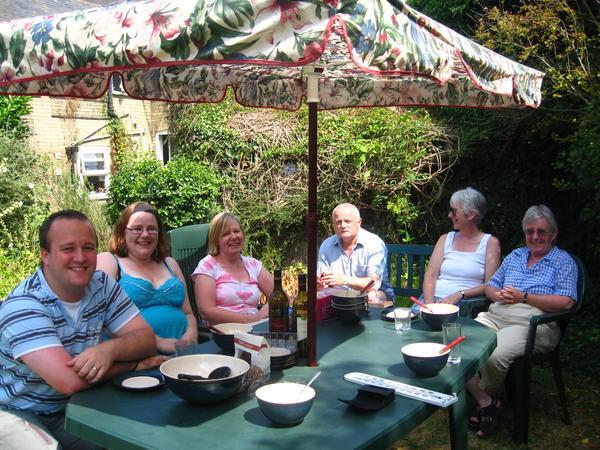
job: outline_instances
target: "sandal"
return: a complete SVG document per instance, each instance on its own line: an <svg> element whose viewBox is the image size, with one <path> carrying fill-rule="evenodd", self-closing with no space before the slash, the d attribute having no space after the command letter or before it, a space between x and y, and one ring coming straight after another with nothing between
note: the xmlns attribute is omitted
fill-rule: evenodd
<svg viewBox="0 0 600 450"><path fill-rule="evenodd" d="M474 430L479 430L480 428L480 409L479 405L476 405L475 407L469 415L467 425L469 429Z"/></svg>
<svg viewBox="0 0 600 450"><path fill-rule="evenodd" d="M500 403L494 395L490 404L490 405L479 409L479 420L480 422L479 429L476 435L480 438L485 438L489 436L496 428L498 424L499 418Z"/></svg>

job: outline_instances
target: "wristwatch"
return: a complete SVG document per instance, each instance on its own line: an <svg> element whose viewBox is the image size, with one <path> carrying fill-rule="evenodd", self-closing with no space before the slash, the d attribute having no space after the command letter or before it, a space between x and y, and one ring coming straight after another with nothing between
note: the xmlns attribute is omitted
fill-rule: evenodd
<svg viewBox="0 0 600 450"><path fill-rule="evenodd" d="M463 290L458 291L460 292L461 296L461 300L464 299L465 299L465 291Z"/></svg>
<svg viewBox="0 0 600 450"><path fill-rule="evenodd" d="M527 303L528 293L529 292L525 292L523 298L523 303L525 304Z"/></svg>

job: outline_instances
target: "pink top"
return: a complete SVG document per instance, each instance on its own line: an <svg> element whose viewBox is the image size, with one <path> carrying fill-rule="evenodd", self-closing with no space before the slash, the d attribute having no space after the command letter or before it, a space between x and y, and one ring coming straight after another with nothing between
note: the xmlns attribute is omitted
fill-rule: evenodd
<svg viewBox="0 0 600 450"><path fill-rule="evenodd" d="M199 263L196 269L192 274L192 278L200 274L208 276L214 279L216 284L216 306L233 312L249 314L256 314L258 311L257 307L261 294L258 283L259 275L262 269L262 264L259 260L249 257L241 256L242 261L249 276L250 282L241 282L235 279L230 273L225 270L213 256L207 254Z"/></svg>

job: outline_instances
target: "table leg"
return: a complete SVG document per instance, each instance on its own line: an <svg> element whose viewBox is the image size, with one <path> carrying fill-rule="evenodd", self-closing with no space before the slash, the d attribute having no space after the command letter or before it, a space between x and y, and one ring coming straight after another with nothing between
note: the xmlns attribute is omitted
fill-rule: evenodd
<svg viewBox="0 0 600 450"><path fill-rule="evenodd" d="M466 422L467 422L467 394L466 389L462 389L457 395L458 400L450 406L449 417L449 422L451 446L452 450L468 449L468 438Z"/></svg>

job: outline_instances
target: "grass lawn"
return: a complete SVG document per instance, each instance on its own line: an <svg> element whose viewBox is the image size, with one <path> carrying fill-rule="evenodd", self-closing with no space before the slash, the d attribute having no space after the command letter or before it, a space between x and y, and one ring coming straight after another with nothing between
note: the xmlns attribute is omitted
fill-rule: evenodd
<svg viewBox="0 0 600 450"><path fill-rule="evenodd" d="M567 427L562 420L562 411L559 405L552 377L552 372L549 366L535 366L532 375L532 389L530 399L529 447L516 445L512 440L512 413L509 406L502 409L500 425L492 436L484 440L477 438L474 431L469 431L469 449L526 449L600 449L600 378L596 376L580 375L578 370L562 369L566 385L569 410L573 424ZM391 449L442 449L449 448L448 416L446 410L440 410L414 430L404 439L393 445Z"/></svg>

